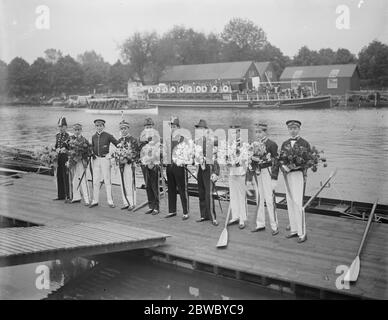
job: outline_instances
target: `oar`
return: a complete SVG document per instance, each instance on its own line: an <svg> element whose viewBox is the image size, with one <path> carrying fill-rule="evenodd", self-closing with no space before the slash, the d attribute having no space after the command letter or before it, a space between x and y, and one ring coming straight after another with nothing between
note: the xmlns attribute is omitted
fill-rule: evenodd
<svg viewBox="0 0 388 320"><path fill-rule="evenodd" d="M135 207L132 211L133 212L135 212L140 209L146 206L147 204L148 206L148 200L144 202Z"/></svg>
<svg viewBox="0 0 388 320"><path fill-rule="evenodd" d="M229 220L231 210L231 206L229 203L229 206L225 222L225 225L223 230L221 234L217 244L217 248L223 248L227 246L228 242L228 232L227 228Z"/></svg>
<svg viewBox="0 0 388 320"><path fill-rule="evenodd" d="M328 178L323 184L317 192L311 197L310 198L307 203L303 206L303 210L305 210L312 202L320 193L330 181L336 174L337 173L337 169L335 169L330 175Z"/></svg>
<svg viewBox="0 0 388 320"><path fill-rule="evenodd" d="M353 282L357 281L360 270L360 255L370 227L375 210L376 209L378 200L376 200L372 208L371 212L369 216L368 222L363 235L356 257L353 261L351 265L344 278L344 280L349 282Z"/></svg>

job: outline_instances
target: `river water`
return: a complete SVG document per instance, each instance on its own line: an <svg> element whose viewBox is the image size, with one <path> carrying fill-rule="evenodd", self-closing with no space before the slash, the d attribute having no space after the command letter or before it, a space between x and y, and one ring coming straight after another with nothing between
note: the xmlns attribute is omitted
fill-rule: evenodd
<svg viewBox="0 0 388 320"><path fill-rule="evenodd" d="M237 124L250 130L248 136L253 137L254 124L260 120L268 122L271 138L280 145L289 136L284 122L289 119L298 119L302 121L301 136L319 149L323 149L328 162L328 168L320 167L317 173L309 172L306 194L310 194L319 188L320 182L326 179L336 167L338 172L331 186L320 194L324 197L371 202L378 198L380 203L388 204L388 163L387 159L388 151L388 109L342 109L298 110L247 110L239 109L231 110L225 109L221 110L164 108L159 110L158 116L153 116L160 133L162 134L162 121L169 119L172 114L179 117L182 127L189 129L194 133L194 124L204 118L212 129L222 128L226 129L232 124ZM0 110L0 124L2 132L0 139L1 144L31 149L35 147L54 143L57 130L57 121L60 116L65 116L68 122L70 132L72 123L81 122L84 126L84 135L89 139L94 132L93 120L102 117L106 120L106 130L118 137L119 133L118 124L121 120L121 115L96 115L86 113L84 109L67 109L62 107L2 106ZM124 117L131 125L132 136L138 137L143 127L143 122L146 115L125 115ZM284 186L281 176L276 190L284 193ZM221 181L226 182L226 169L225 175Z"/></svg>

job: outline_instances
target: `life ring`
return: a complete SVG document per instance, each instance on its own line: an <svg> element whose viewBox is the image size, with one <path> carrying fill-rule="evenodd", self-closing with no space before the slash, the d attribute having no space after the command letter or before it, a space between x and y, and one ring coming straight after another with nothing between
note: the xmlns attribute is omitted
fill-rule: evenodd
<svg viewBox="0 0 388 320"><path fill-rule="evenodd" d="M182 93L184 93L185 89L184 86L180 86L179 88L179 92Z"/></svg>
<svg viewBox="0 0 388 320"><path fill-rule="evenodd" d="M186 92L188 93L192 93L193 89L191 86L187 86L186 88Z"/></svg>
<svg viewBox="0 0 388 320"><path fill-rule="evenodd" d="M160 93L161 89L160 91L160 87L156 87L155 90L156 93Z"/></svg>
<svg viewBox="0 0 388 320"><path fill-rule="evenodd" d="M151 87L148 89L148 93L153 93L154 92L153 87Z"/></svg>
<svg viewBox="0 0 388 320"><path fill-rule="evenodd" d="M212 85L211 91L212 93L216 93L218 91L218 87L214 85L213 87Z"/></svg>
<svg viewBox="0 0 388 320"><path fill-rule="evenodd" d="M229 86L225 85L224 85L222 89L223 89L223 92L229 92Z"/></svg>
<svg viewBox="0 0 388 320"><path fill-rule="evenodd" d="M198 93L202 92L202 90L201 86L196 86L195 91Z"/></svg>
<svg viewBox="0 0 388 320"><path fill-rule="evenodd" d="M172 86L171 88L170 86L170 93L175 93L176 91L176 87Z"/></svg>
<svg viewBox="0 0 388 320"><path fill-rule="evenodd" d="M162 89L162 93L168 93L168 88L167 87L163 87Z"/></svg>
<svg viewBox="0 0 388 320"><path fill-rule="evenodd" d="M203 93L206 93L207 91L207 86L204 85L204 87L203 85L201 89Z"/></svg>

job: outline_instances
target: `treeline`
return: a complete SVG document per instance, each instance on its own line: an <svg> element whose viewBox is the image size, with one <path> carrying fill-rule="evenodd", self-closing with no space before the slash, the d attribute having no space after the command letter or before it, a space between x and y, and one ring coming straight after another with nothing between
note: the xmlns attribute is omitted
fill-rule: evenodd
<svg viewBox="0 0 388 320"><path fill-rule="evenodd" d="M88 51L74 58L55 49L49 49L44 52L44 56L38 58L30 65L23 59L19 57L14 58L8 65L0 60L0 95L7 95L11 97L35 96L56 96L62 94L89 94L95 92L102 92L125 93L126 86L129 79L138 80L144 83L157 83L167 65L207 63L250 60L257 61L272 61L278 77L286 66L297 65L312 65L358 63L363 86L378 88L388 87L388 46L378 41L373 41L356 55L352 53L347 49L341 48L335 51L327 47L314 52L304 45L293 58L284 55L281 50L269 42L264 31L251 21L238 18L234 18L226 24L222 32L218 34L198 32L192 29L181 26L176 26L162 35L155 32L136 32L125 41L120 48L121 59L112 65L105 61L102 56L93 51Z"/></svg>

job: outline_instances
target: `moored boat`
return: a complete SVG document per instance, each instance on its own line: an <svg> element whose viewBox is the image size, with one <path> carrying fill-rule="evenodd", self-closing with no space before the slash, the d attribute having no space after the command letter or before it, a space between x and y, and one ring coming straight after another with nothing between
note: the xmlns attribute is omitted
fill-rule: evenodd
<svg viewBox="0 0 388 320"><path fill-rule="evenodd" d="M209 84L203 85L194 84L177 86L163 84L148 87L148 103L152 106L164 107L219 108L249 108L253 109L270 108L282 109L295 108L327 108L331 107L331 95L320 95L317 91L315 81L286 82L261 82L258 87L247 90L242 90L227 84L221 85L213 85Z"/></svg>

